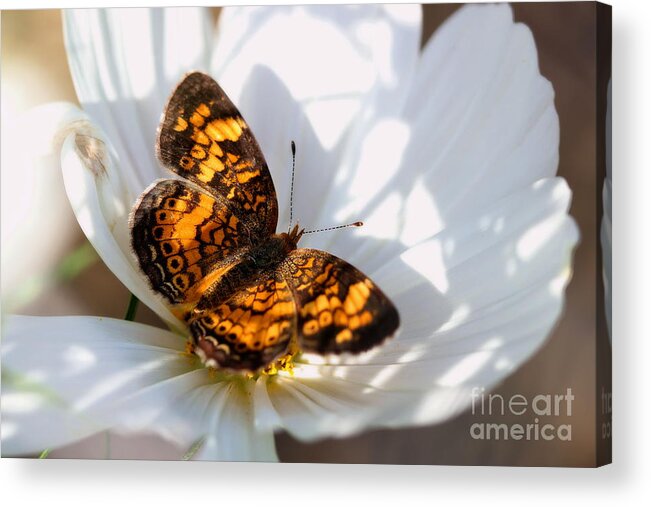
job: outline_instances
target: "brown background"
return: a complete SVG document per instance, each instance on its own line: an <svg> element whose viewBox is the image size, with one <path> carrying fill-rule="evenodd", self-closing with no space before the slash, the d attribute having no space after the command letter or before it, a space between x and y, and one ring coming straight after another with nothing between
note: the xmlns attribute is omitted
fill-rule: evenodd
<svg viewBox="0 0 651 507"><path fill-rule="evenodd" d="M475 441L467 434L472 423L484 420L466 413L446 423L431 427L375 431L352 438L304 444L285 434L277 435L278 454L283 461L314 462L569 466L591 466L595 463L594 390L595 366L596 272L597 219L595 197L600 194L601 184L597 185L595 147L596 110L595 105L595 8L593 3L513 4L515 19L529 25L537 44L541 72L554 86L561 127L559 175L565 177L574 193L571 211L581 230L581 242L575 253L575 274L567 290L567 303L560 323L543 348L495 390L506 398L518 393L530 399L537 394L563 393L570 386L575 396L574 414L570 419L558 418L554 424L572 423L572 441L505 442ZM76 100L68 72L61 32L60 11L15 11L2 13L2 80L13 79L31 83L30 96L20 108L53 100ZM96 262L71 281L51 284L34 300L20 309L20 313L40 315L88 314L123 318L128 300L128 292L101 262ZM178 450L154 437L137 438L111 435L111 457L174 459L180 455ZM101 458L106 456L106 435L100 435L52 453L50 457L76 457ZM445 5L425 5L423 42L459 6ZM141 304L138 321L157 323L156 317ZM70 251L83 244L84 236L79 229ZM70 213L70 227L78 229L74 216ZM489 422L508 422L508 418L495 418ZM17 63L26 61L36 64L26 67ZM62 184L52 191L64 192Z"/></svg>

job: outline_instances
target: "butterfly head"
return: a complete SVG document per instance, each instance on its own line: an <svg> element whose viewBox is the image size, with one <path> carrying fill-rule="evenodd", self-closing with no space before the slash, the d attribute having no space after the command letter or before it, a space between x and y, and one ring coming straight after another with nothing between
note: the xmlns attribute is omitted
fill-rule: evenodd
<svg viewBox="0 0 651 507"><path fill-rule="evenodd" d="M304 229L300 228L297 223L291 230L286 233L280 233L275 237L280 238L283 245L284 249L286 253L296 249L299 241L304 233Z"/></svg>
<svg viewBox="0 0 651 507"><path fill-rule="evenodd" d="M302 227L301 229L297 223L287 234L281 234L281 236L285 236L287 241L294 247L291 249L296 249L298 243L305 231Z"/></svg>

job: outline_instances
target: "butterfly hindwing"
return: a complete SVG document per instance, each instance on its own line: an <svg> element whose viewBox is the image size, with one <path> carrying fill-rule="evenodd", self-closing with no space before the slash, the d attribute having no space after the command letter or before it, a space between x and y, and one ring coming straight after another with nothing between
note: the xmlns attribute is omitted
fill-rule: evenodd
<svg viewBox="0 0 651 507"><path fill-rule="evenodd" d="M227 300L222 303L198 313L189 322L195 345L195 350L201 356L212 359L218 363L213 365L231 369L255 371L268 365L287 351L296 330L296 309L291 291L286 282L280 274L275 272L261 273L255 281L241 288Z"/></svg>
<svg viewBox="0 0 651 507"><path fill-rule="evenodd" d="M321 353L361 352L369 349L393 335L399 326L399 318L397 310L391 302L375 284L359 270L341 259L324 251L309 249L298 249L289 253L285 266L285 278L292 288L297 309L297 323L298 343L302 350Z"/></svg>
<svg viewBox="0 0 651 507"><path fill-rule="evenodd" d="M154 290L165 296L170 303L177 305L192 305L201 299L208 288L228 270L232 267L234 254L251 246L245 224L230 210L229 203L223 198L210 195L182 181L176 180L160 180L143 193L131 216L131 241L139 263Z"/></svg>
<svg viewBox="0 0 651 507"><path fill-rule="evenodd" d="M213 194L225 197L232 205L233 210L249 227L252 234L260 238L275 232L278 212L274 185L263 155L251 131L239 112L218 84L210 77L202 73L195 72L186 76L174 91L165 111L159 130L157 150L158 157L165 166L182 177L190 180Z"/></svg>

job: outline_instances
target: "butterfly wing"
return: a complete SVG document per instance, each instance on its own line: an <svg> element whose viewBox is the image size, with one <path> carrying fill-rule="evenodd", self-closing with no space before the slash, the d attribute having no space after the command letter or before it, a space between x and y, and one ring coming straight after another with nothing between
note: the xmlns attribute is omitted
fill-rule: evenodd
<svg viewBox="0 0 651 507"><path fill-rule="evenodd" d="M271 363L286 352L295 333L296 325L296 309L292 293L282 275L276 272L267 272L259 275L255 281L241 288L224 302L197 314L190 320L190 328L194 339L195 351L208 365L231 369L255 371Z"/></svg>
<svg viewBox="0 0 651 507"><path fill-rule="evenodd" d="M223 196L231 203L233 211L246 223L253 234L261 238L275 232L278 213L275 189L265 160L254 136L239 112L218 84L210 77L198 71L186 76L174 91L165 111L159 130L157 149L158 158L168 168L182 177L186 178L215 195Z"/></svg>
<svg viewBox="0 0 651 507"><path fill-rule="evenodd" d="M251 240L247 227L232 211L228 201L224 197L210 195L181 180L160 180L145 191L134 208L130 220L132 246L140 265L154 290L162 294L172 304L188 308L193 307L205 293L221 276L235 265L236 254L249 248Z"/></svg>
<svg viewBox="0 0 651 507"><path fill-rule="evenodd" d="M299 344L302 350L320 353L362 352L371 348L393 335L399 326L399 315L394 305L368 277L351 265L335 256L323 251L311 249L298 249L289 253L288 257L284 264L285 278L291 287L297 309L297 332Z"/></svg>

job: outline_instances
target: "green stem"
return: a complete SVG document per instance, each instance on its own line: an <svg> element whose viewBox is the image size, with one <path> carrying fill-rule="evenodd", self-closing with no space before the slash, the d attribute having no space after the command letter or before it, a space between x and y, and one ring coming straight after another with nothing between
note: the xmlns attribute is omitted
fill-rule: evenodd
<svg viewBox="0 0 651 507"><path fill-rule="evenodd" d="M135 295L131 294L126 314L124 318L124 320L130 321L134 320L137 309L139 302L138 298Z"/></svg>
<svg viewBox="0 0 651 507"><path fill-rule="evenodd" d="M47 290L59 283L65 283L69 282L78 276L100 259L90 243L84 242L83 244L65 257L60 264L47 274L40 276L31 277L26 279L16 293L12 295L11 300L12 308L17 308L31 302L41 295Z"/></svg>
<svg viewBox="0 0 651 507"><path fill-rule="evenodd" d="M66 256L56 268L54 275L57 281L68 281L73 279L79 275L89 267L100 259L94 248L87 240L82 245Z"/></svg>
<svg viewBox="0 0 651 507"><path fill-rule="evenodd" d="M201 437L193 443L185 454L183 455L182 460L186 461L191 460L194 456L200 449L204 442L205 438Z"/></svg>
<svg viewBox="0 0 651 507"><path fill-rule="evenodd" d="M50 449L48 448L44 450L40 453L38 460L39 459L46 459L50 452Z"/></svg>

